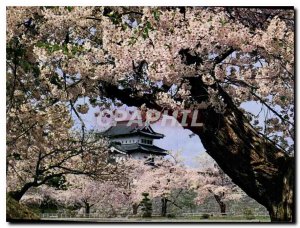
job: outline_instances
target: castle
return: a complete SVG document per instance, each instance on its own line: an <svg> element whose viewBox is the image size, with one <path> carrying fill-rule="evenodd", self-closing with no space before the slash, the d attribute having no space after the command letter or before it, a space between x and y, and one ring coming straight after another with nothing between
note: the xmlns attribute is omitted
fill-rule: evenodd
<svg viewBox="0 0 300 228"><path fill-rule="evenodd" d="M109 128L109 129L102 133L102 135L110 139L110 150L113 157L117 158L121 158L125 156L129 156L135 159L152 161L153 163L155 157L168 155L167 154L166 150L163 149L152 144L154 140L163 138L165 135L155 132L147 122L143 122L143 124L133 123L129 123L129 121L121 121L116 123L116 125Z"/></svg>

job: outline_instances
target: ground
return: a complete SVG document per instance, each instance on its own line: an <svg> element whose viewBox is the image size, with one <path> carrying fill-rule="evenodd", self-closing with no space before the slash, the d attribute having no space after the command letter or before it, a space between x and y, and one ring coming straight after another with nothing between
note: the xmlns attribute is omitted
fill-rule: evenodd
<svg viewBox="0 0 300 228"><path fill-rule="evenodd" d="M170 218L162 217L156 216L158 217L146 218L42 218L43 221L68 221L72 222L76 221L81 222L120 222L124 223L129 222L129 223L140 222L163 222L161 223L170 222L190 222L194 223L211 222L270 222L270 218L267 216L257 216L253 219L250 220L243 216L217 216L211 217L208 219L204 219L198 216L188 217L184 217Z"/></svg>

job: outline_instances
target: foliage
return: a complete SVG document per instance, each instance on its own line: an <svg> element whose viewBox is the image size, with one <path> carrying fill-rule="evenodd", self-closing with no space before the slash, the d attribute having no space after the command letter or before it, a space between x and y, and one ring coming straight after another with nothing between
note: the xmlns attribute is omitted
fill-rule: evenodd
<svg viewBox="0 0 300 228"><path fill-rule="evenodd" d="M202 214L201 217L203 219L209 219L210 215L208 214Z"/></svg>
<svg viewBox="0 0 300 228"><path fill-rule="evenodd" d="M172 190L169 198L170 198L171 202L176 202L177 207L173 204L170 205L170 210L172 206L172 211L182 211L186 209L192 210L196 209L196 208L198 204L197 200L198 192L193 189L194 188L190 188L188 189L174 189ZM203 194L201 193L200 193L198 194Z"/></svg>
<svg viewBox="0 0 300 228"><path fill-rule="evenodd" d="M35 98L38 102L47 90L47 99L51 100L76 102L79 97L88 97L100 104L104 102L99 98L109 96L104 88L108 85L125 85L131 96L140 97L152 91L156 103L176 109L197 107L199 102L190 92L190 77L198 77L209 86L209 104L221 113L225 107L217 93L214 85L218 84L233 98L237 105L247 101L256 101L270 111L263 124L257 115L245 113L254 125L264 125L261 132L273 139L279 144L290 147L286 140L293 137L293 118L294 50L293 11L264 9L265 14L256 9L248 11L240 9L193 7L179 8L173 7L74 7L70 8L66 7L8 7L7 12L8 93L9 103L16 100L16 96L22 99ZM30 83L17 80L23 72L31 78ZM43 89L35 92L31 91L34 84ZM262 25L254 26L251 18L255 18ZM172 85L178 91L173 97L170 89ZM157 82L161 82L166 86L158 87ZM247 20L238 17L244 13ZM282 138L273 132L282 132ZM270 15L265 20L264 15ZM95 87L100 88L99 92Z"/></svg>
<svg viewBox="0 0 300 228"><path fill-rule="evenodd" d="M143 212L142 217L151 217L152 215L152 203L150 199L149 198L148 199L149 193L142 193L143 198L141 202L141 204L140 202L142 208L141 208Z"/></svg>
<svg viewBox="0 0 300 228"><path fill-rule="evenodd" d="M252 208L244 208L243 213L245 217L247 220L251 220L255 218L255 217L252 210L250 209Z"/></svg>
<svg viewBox="0 0 300 228"><path fill-rule="evenodd" d="M168 213L167 216L167 218L175 218L177 216L173 213Z"/></svg>

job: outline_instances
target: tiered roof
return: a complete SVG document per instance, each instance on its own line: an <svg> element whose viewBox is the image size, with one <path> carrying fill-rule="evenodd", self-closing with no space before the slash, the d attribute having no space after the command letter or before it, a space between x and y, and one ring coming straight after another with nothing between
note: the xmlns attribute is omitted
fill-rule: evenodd
<svg viewBox="0 0 300 228"><path fill-rule="evenodd" d="M114 153L114 149L117 152L125 154L129 154L129 155L135 152L148 153L150 153L154 155L167 155L167 151L154 145L148 145L140 143L124 144L123 144L112 142L111 145L111 149Z"/></svg>
<svg viewBox="0 0 300 228"><path fill-rule="evenodd" d="M125 122L119 122L115 125L117 126L113 126L103 133L103 136L110 137L108 138L113 138L122 136L133 135L142 135L155 139L159 139L164 137L164 135L156 132L151 128L151 126L144 123L141 125L140 125L136 123L130 124L128 127L128 123L127 121Z"/></svg>
<svg viewBox="0 0 300 228"><path fill-rule="evenodd" d="M164 135L156 132L151 128L151 126L144 122L142 125L135 123L129 125L127 120L122 122L117 122L116 126L113 126L101 134L104 136L112 139L114 138L139 135L146 136L153 139L159 139L164 137ZM122 144L118 142L112 142L110 147L112 152L116 152L124 154L130 154L135 152L148 153L155 155L167 155L166 150L163 149L151 144L152 145L137 142L128 144Z"/></svg>

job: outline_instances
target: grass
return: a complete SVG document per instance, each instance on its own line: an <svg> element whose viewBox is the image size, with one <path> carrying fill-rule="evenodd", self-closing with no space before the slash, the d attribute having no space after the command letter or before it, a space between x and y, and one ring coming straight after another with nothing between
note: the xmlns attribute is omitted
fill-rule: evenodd
<svg viewBox="0 0 300 228"><path fill-rule="evenodd" d="M146 222L155 223L174 223L178 222L183 223L187 222L188 223L207 223L220 222L224 223L229 222L229 223L238 222L244 223L257 222L270 222L270 221L269 217L265 216L258 216L256 217L252 220L248 220L244 217L238 216L228 216L220 217L222 216L217 217L217 216L206 219L200 218L200 216L186 217L178 217L172 218L162 217L156 216L158 217L146 218L137 217L133 218L46 218L42 218L42 220L54 221L85 222L96 222L100 223L107 222L112 223L112 222L116 223L120 222L125 223L129 222L132 223L132 222L137 223L141 222L146 223Z"/></svg>
<svg viewBox="0 0 300 228"><path fill-rule="evenodd" d="M269 216L263 215L258 216L254 216L250 220L248 215L248 217L243 215L230 215L222 216L220 215L210 216L206 218L200 215L194 216L187 215L183 217L179 216L177 217L168 217L154 216L150 218L134 217L125 217L103 218L85 218L81 217L65 218L58 218L60 217L54 218L55 217L49 218L42 218L42 220L63 221L71 221L76 222L74 221L97 222L151 222L163 222L161 223L168 222L189 222L193 223L193 222L197 223L206 222L225 222L223 223L230 222L241 222L245 223L252 222L270 222L270 220Z"/></svg>
<svg viewBox="0 0 300 228"><path fill-rule="evenodd" d="M172 221L176 222L176 220L184 221L197 222L212 222L216 221L216 222L220 221L224 222L228 221L229 222L234 221L239 222L237 221L248 222L254 221L257 222L270 222L270 218L271 217L262 215L260 216L255 216L255 218L251 219L247 219L247 217L243 216L211 216L207 219L205 219L200 216L192 216L180 217L170 218L157 216L150 218L137 218L135 219L141 222L144 221L158 221L156 222L163 221Z"/></svg>
<svg viewBox="0 0 300 228"><path fill-rule="evenodd" d="M30 209L24 205L21 204L9 196L7 196L6 199L6 219L7 221L26 220L39 220L39 216L36 214Z"/></svg>
<svg viewBox="0 0 300 228"><path fill-rule="evenodd" d="M249 219L245 216L212 216L207 220L241 220L246 221L244 220L252 221L250 220L252 219ZM270 218L271 217L267 216L261 215L263 216L255 216L252 220L260 220L258 221L265 222L270 222Z"/></svg>

